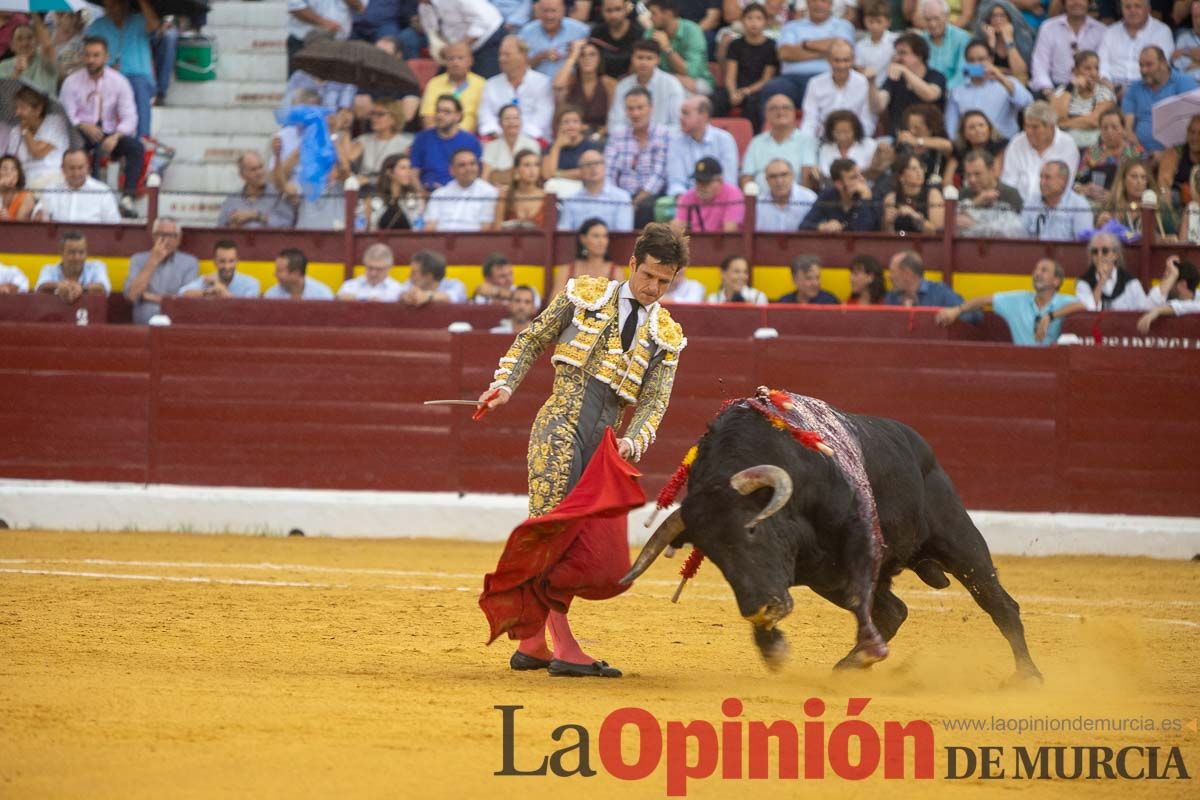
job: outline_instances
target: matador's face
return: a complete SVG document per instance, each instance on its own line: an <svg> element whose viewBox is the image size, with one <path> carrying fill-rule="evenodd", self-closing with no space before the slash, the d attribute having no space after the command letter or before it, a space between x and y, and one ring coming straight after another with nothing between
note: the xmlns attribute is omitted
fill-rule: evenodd
<svg viewBox="0 0 1200 800"><path fill-rule="evenodd" d="M668 290L676 274L676 267L661 263L653 255L647 255L643 263L637 264L631 256L630 262L631 274L629 282L631 291L642 306L648 306L659 300Z"/></svg>

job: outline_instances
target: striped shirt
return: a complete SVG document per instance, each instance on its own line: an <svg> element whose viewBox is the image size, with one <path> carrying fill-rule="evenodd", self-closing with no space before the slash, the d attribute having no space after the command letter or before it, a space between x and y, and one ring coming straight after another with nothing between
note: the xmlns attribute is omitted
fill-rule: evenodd
<svg viewBox="0 0 1200 800"><path fill-rule="evenodd" d="M645 190L653 195L661 194L665 187L668 133L665 127L651 124L645 147L641 146L632 129L625 129L610 135L605 150L606 173L612 183L633 195Z"/></svg>

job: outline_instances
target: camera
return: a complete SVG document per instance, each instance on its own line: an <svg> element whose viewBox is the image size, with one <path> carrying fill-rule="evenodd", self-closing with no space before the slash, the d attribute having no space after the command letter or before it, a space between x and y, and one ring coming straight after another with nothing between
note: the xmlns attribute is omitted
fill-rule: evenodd
<svg viewBox="0 0 1200 800"><path fill-rule="evenodd" d="M978 78L982 78L986 73L984 65L975 63L964 64L963 70L964 76L969 79Z"/></svg>

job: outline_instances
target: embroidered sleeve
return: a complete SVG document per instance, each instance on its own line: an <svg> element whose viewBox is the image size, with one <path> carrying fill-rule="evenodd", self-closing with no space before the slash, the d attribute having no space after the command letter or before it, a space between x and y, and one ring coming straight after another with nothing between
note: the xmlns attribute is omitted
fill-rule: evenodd
<svg viewBox="0 0 1200 800"><path fill-rule="evenodd" d="M642 386L634 413L625 435L633 444L634 454L634 461L639 461L656 438L657 430L668 408L680 353L663 350L660 357L653 358L642 382Z"/></svg>
<svg viewBox="0 0 1200 800"><path fill-rule="evenodd" d="M519 334L500 361L490 388L505 388L511 393L517 388L533 364L546 348L552 345L570 322L575 309L573 304L565 292L555 297L544 311L533 320L529 328Z"/></svg>

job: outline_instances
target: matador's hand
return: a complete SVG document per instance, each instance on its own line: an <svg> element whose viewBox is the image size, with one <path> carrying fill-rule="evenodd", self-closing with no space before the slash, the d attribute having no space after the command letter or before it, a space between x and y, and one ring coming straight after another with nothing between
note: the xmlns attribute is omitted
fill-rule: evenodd
<svg viewBox="0 0 1200 800"><path fill-rule="evenodd" d="M633 459L634 452L631 443L626 439L620 439L618 442L618 450L620 457L628 461Z"/></svg>

